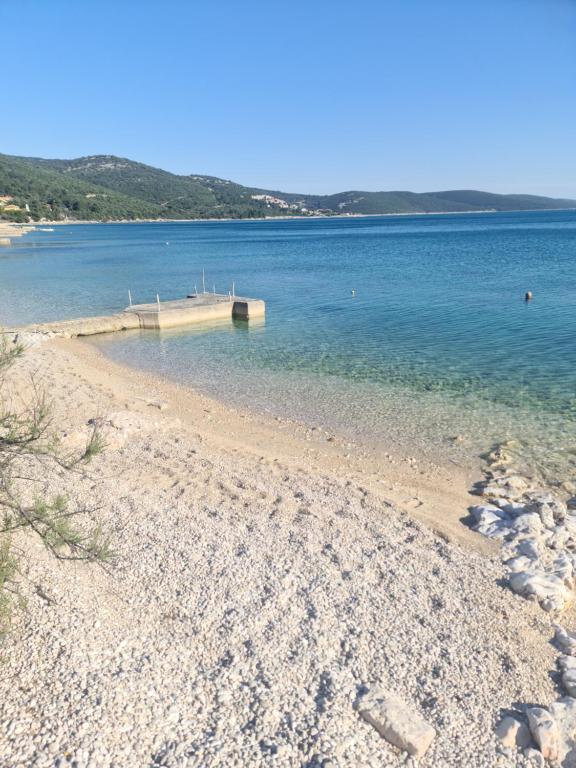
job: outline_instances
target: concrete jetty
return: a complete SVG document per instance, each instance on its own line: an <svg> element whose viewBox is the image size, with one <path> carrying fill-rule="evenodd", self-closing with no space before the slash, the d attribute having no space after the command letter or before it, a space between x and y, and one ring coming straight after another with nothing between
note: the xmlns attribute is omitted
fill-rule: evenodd
<svg viewBox="0 0 576 768"><path fill-rule="evenodd" d="M235 318L245 320L263 318L265 314L265 302L257 299L218 294L199 293L191 295L184 299L143 304L132 304L121 311L107 316L89 317L35 324L8 330L12 332L27 332L50 333L68 337L86 336L135 329L159 330L186 326L210 321Z"/></svg>
<svg viewBox="0 0 576 768"><path fill-rule="evenodd" d="M125 309L125 313L136 314L139 319L139 327L146 329L152 329L171 328L201 322L231 318L249 320L250 318L261 317L265 314L265 304L263 300L235 297L219 294L198 293L190 295L185 299L163 302L133 305Z"/></svg>

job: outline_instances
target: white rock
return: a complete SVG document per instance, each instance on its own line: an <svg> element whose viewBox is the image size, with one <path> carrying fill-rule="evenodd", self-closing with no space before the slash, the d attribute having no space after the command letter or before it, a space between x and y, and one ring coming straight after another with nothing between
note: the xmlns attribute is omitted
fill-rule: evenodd
<svg viewBox="0 0 576 768"><path fill-rule="evenodd" d="M576 510L574 510L573 513L568 515L559 525L570 533L570 535L576 538Z"/></svg>
<svg viewBox="0 0 576 768"><path fill-rule="evenodd" d="M511 575L509 583L513 591L527 598L534 597L540 601L543 608L548 611L561 611L566 609L573 599L571 591L567 588L562 579L552 574L542 573L521 572Z"/></svg>
<svg viewBox="0 0 576 768"><path fill-rule="evenodd" d="M558 660L559 665L562 670L576 669L576 657L569 655L561 655Z"/></svg>
<svg viewBox="0 0 576 768"><path fill-rule="evenodd" d="M556 522L561 522L566 518L568 511L566 504L552 494L548 493L532 495L532 500L527 506L527 512L533 512L537 513L543 518L548 518L551 514Z"/></svg>
<svg viewBox="0 0 576 768"><path fill-rule="evenodd" d="M396 695L375 684L357 702L355 706L361 716L369 723L388 741L395 746L418 758L423 756L430 746L435 736L435 731L420 715L416 710L408 705Z"/></svg>
<svg viewBox="0 0 576 768"><path fill-rule="evenodd" d="M511 525L513 529L519 532L523 532L537 535L542 533L543 527L542 521L540 517L537 513L523 513L514 519Z"/></svg>
<svg viewBox="0 0 576 768"><path fill-rule="evenodd" d="M542 504L538 504L536 509L534 510L539 516L544 526L551 529L555 526L555 522L554 515L552 509L548 505ZM529 506L527 509L527 513L529 513L533 510Z"/></svg>
<svg viewBox="0 0 576 768"><path fill-rule="evenodd" d="M529 558L525 556L518 556L520 557L513 558L506 561L506 565L512 573L526 572L531 566L533 561Z"/></svg>
<svg viewBox="0 0 576 768"><path fill-rule="evenodd" d="M569 655L576 656L576 633L567 632L561 625L555 624L555 640L565 653Z"/></svg>
<svg viewBox="0 0 576 768"><path fill-rule="evenodd" d="M565 526L555 526L552 531L552 535L547 542L547 546L552 549L559 550L564 549L567 545L571 537L571 533Z"/></svg>
<svg viewBox="0 0 576 768"><path fill-rule="evenodd" d="M510 497L515 497L520 496L528 490L530 486L526 479L518 475L507 475L495 479L493 482L498 486L506 491L506 495Z"/></svg>
<svg viewBox="0 0 576 768"><path fill-rule="evenodd" d="M552 571L554 575L563 580L563 581L569 588L573 588L573 565L572 558L563 552L555 558L552 564Z"/></svg>
<svg viewBox="0 0 576 768"><path fill-rule="evenodd" d="M501 487L494 483L491 483L484 486L482 490L482 494L484 497L496 499L501 498L508 499L509 493L505 488Z"/></svg>
<svg viewBox="0 0 576 768"><path fill-rule="evenodd" d="M499 500L497 502L500 509L505 512L512 517L516 517L525 512L526 508L525 504L519 502L515 502L505 499Z"/></svg>
<svg viewBox="0 0 576 768"><path fill-rule="evenodd" d="M526 724L511 716L506 716L498 725L495 730L496 735L504 748L524 748L529 747L532 741L530 731Z"/></svg>
<svg viewBox="0 0 576 768"><path fill-rule="evenodd" d="M557 723L560 737L559 752L559 760L562 766L569 768L574 765L573 757L576 753L576 698L566 697L550 705L549 709L551 715Z"/></svg>
<svg viewBox="0 0 576 768"><path fill-rule="evenodd" d="M567 609L569 602L564 601L560 596L550 596L550 597L543 599L540 603L541 608L547 612L561 613Z"/></svg>
<svg viewBox="0 0 576 768"><path fill-rule="evenodd" d="M544 548L541 541L536 538L528 538L519 542L515 545L515 549L518 555L522 555L532 559L538 559L542 553Z"/></svg>
<svg viewBox="0 0 576 768"><path fill-rule="evenodd" d="M480 524L475 526L475 530L479 533L489 538L502 539L506 538L509 534L509 528L507 524L502 521L498 521L490 524Z"/></svg>
<svg viewBox="0 0 576 768"><path fill-rule="evenodd" d="M527 493L526 496L530 503L550 503L555 501L554 495L550 491L534 490Z"/></svg>
<svg viewBox="0 0 576 768"><path fill-rule="evenodd" d="M489 525L495 523L500 523L505 522L507 515L500 510L496 510L499 514L491 510L481 508L481 511L477 513L476 517L478 526L485 525L483 526Z"/></svg>
<svg viewBox="0 0 576 768"><path fill-rule="evenodd" d="M535 741L539 747L542 755L546 760L554 761L558 760L560 752L560 734L557 722L549 711L543 708L535 707L527 710L528 721L531 733Z"/></svg>
<svg viewBox="0 0 576 768"><path fill-rule="evenodd" d="M576 658L572 656L568 656L564 655L559 658L559 665L562 671L562 682L569 696L576 699Z"/></svg>
<svg viewBox="0 0 576 768"><path fill-rule="evenodd" d="M476 522L493 522L498 519L506 519L508 516L506 512L498 507L490 504L483 505L476 505L469 507L469 511Z"/></svg>

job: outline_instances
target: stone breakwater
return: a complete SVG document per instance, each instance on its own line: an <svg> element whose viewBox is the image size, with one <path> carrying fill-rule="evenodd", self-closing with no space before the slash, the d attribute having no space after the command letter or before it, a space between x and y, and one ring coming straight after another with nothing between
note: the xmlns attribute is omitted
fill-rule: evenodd
<svg viewBox="0 0 576 768"><path fill-rule="evenodd" d="M14 341L27 345L36 343L56 337L67 338L96 335L140 328L138 316L125 312L118 312L111 315L88 317L34 324L20 327L6 329L4 333L12 335Z"/></svg>
<svg viewBox="0 0 576 768"><path fill-rule="evenodd" d="M472 527L483 535L501 542L500 551L508 586L513 592L530 601L537 602L543 610L556 617L569 611L576 597L576 497L568 495L575 490L570 482L559 490L542 489L531 479L512 470L506 448L502 445L491 454L485 480L475 489L486 501L470 508ZM519 706L516 712L503 718L496 729L503 753L508 755L519 749L538 766L549 760L550 765L572 768L576 765L576 633L567 630L559 624L554 624L553 643L560 653L557 660L560 681L566 695L547 707Z"/></svg>

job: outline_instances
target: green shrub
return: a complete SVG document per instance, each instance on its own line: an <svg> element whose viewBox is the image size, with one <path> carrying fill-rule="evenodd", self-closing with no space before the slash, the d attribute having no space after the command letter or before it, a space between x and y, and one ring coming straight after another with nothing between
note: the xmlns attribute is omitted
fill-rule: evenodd
<svg viewBox="0 0 576 768"><path fill-rule="evenodd" d="M51 498L46 498L37 492L39 482L34 478L45 477L51 468L72 472L83 471L81 467L104 448L98 427L94 427L84 449L78 454L64 455L59 449L51 428L52 411L43 391L33 387L32 399L17 409L6 394L7 375L14 364L24 353L23 345L10 342L4 334L0 339L0 637L9 625L11 610L18 595L16 583L18 564L11 545L12 537L16 531L24 529L36 535L56 558L92 561L103 563L110 562L113 558L108 535L97 525L85 522L92 519L92 509L72 507L64 495L58 494ZM77 525L83 517L84 525Z"/></svg>

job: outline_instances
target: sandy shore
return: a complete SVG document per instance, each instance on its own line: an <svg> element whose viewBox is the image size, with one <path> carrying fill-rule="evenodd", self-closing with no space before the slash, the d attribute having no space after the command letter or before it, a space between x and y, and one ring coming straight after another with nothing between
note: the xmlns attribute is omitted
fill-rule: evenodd
<svg viewBox="0 0 576 768"><path fill-rule="evenodd" d="M243 218L221 218L211 217L195 218L139 219L93 220L65 219L52 221L48 220L36 221L29 225L32 228L37 227L82 224L128 224L157 223L161 224L195 222L248 222L284 220L331 219L352 219L426 216L445 216L496 213L519 213L530 212L527 208L520 211L498 211L494 209L454 211L421 211L365 214L357 213L336 213L329 215L316 214L302 215L285 215ZM561 212L575 209L534 209L534 211L547 210Z"/></svg>
<svg viewBox="0 0 576 768"><path fill-rule="evenodd" d="M398 766L412 763L358 716L353 704L362 686L379 682L397 693L435 728L436 736L421 766L529 766L526 758L498 756L493 730L502 713L518 702L545 703L555 698L549 618L537 607L499 586L503 573L496 544L463 526L473 477L459 467L417 462L409 456L371 454L322 431L232 409L178 386L114 364L82 341L54 339L30 349L16 371L23 392L32 372L54 399L55 425L66 447L81 446L94 416L104 418L107 447L85 477L45 476L45 491L65 490L73 501L93 503L98 521L111 530L119 561L111 572L90 565L55 562L32 537L19 538L24 564L21 588L28 601L2 650L0 755L6 766L315 766Z"/></svg>
<svg viewBox="0 0 576 768"><path fill-rule="evenodd" d="M10 246L12 239L23 236L26 233L35 229L35 225L19 224L1 221L0 222L0 245L5 246Z"/></svg>

